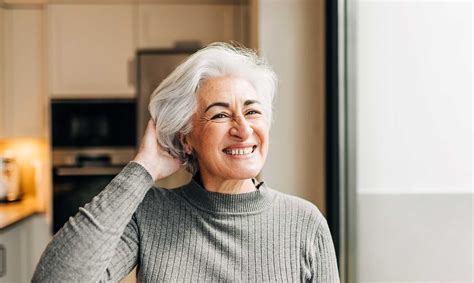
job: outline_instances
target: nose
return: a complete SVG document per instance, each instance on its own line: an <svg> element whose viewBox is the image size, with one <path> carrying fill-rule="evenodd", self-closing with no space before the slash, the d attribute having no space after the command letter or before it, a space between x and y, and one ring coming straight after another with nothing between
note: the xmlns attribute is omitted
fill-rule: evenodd
<svg viewBox="0 0 474 283"><path fill-rule="evenodd" d="M251 136L253 132L253 130L249 123L245 118L240 115L233 118L233 123L231 128L230 131L231 136L237 137L238 138L242 140L245 140Z"/></svg>

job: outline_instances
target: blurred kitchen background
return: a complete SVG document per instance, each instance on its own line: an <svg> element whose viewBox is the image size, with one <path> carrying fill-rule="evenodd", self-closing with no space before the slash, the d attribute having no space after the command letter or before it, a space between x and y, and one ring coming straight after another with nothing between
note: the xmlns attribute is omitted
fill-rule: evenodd
<svg viewBox="0 0 474 283"><path fill-rule="evenodd" d="M473 282L473 162L472 71L473 5L470 1L298 0L0 0L0 282L29 282L40 255L55 231L108 183L135 154L148 117L146 106L151 92L169 72L192 52L211 42L230 41L259 50L273 66L279 78L269 157L261 176L272 188L302 197L316 204L328 219L337 253L342 282ZM190 178L184 171L158 184L173 188Z"/></svg>

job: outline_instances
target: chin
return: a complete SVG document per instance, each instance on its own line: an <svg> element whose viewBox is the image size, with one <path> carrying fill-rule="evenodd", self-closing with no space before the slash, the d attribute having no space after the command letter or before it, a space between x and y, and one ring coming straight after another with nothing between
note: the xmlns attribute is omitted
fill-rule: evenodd
<svg viewBox="0 0 474 283"><path fill-rule="evenodd" d="M250 168L247 168L243 169L236 169L232 170L231 174L230 179L239 179L241 180L254 178L260 173L261 169L262 168L256 168L254 169Z"/></svg>

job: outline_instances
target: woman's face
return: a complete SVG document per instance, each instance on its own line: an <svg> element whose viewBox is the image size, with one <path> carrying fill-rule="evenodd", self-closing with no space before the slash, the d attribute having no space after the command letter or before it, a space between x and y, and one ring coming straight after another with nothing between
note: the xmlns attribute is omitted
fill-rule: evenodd
<svg viewBox="0 0 474 283"><path fill-rule="evenodd" d="M198 92L198 107L193 119L193 130L185 139L186 144L195 151L203 181L211 178L216 181L222 181L234 179L246 179L255 177L263 167L267 154L270 123L267 118L262 102L252 85L247 81L238 77L228 76L224 77L216 77L208 79L202 83Z"/></svg>

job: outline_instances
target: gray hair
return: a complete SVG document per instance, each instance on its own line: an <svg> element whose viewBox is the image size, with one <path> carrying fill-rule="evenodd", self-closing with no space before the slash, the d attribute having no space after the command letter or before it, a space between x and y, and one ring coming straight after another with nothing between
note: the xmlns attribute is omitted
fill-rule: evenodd
<svg viewBox="0 0 474 283"><path fill-rule="evenodd" d="M213 43L195 53L182 63L165 79L159 85L152 94L148 108L152 117L156 124L156 131L159 144L174 157L183 161L188 172L195 175L198 169L198 164L194 154L186 154L180 139L180 135L188 135L192 129L192 118L197 108L197 93L202 82L211 77L232 76L240 77L250 82L262 100L265 114L271 123L272 119L272 103L276 92L277 80L276 75L263 57L259 57L253 50L224 43Z"/></svg>

